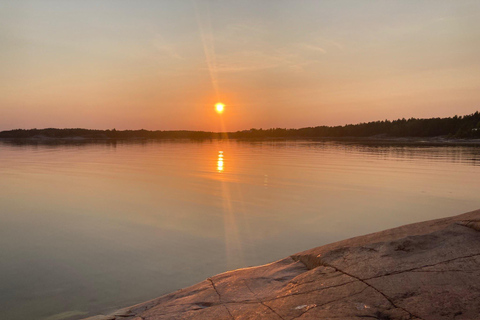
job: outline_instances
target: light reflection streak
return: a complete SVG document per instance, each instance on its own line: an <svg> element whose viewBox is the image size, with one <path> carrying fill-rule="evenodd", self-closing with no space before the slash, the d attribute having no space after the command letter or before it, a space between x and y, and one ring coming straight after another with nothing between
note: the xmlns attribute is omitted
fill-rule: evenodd
<svg viewBox="0 0 480 320"><path fill-rule="evenodd" d="M219 151L218 155L217 164L217 171L219 172L223 172L224 168L224 164L223 151Z"/></svg>
<svg viewBox="0 0 480 320"><path fill-rule="evenodd" d="M227 268L232 269L246 266L243 256L243 248L241 244L242 242L239 233L239 225L237 208L233 204L231 186L232 182L228 180L226 176L223 174L218 176L221 184L221 199L223 211L225 247L226 252ZM217 173L225 173L225 155L223 150L219 150L217 157ZM237 197L242 198L240 190L237 187Z"/></svg>

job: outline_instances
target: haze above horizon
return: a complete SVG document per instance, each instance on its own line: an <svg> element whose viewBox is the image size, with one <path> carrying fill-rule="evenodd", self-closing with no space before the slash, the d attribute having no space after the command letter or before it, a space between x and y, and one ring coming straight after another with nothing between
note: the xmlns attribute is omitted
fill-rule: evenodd
<svg viewBox="0 0 480 320"><path fill-rule="evenodd" d="M480 106L480 2L463 0L450 1L287 1L29 1L0 2L0 129L64 127L101 129L198 130L222 132L256 128L296 128L323 125L340 125L387 119L444 117L475 112ZM215 113L215 105L220 102L226 105L223 113Z"/></svg>

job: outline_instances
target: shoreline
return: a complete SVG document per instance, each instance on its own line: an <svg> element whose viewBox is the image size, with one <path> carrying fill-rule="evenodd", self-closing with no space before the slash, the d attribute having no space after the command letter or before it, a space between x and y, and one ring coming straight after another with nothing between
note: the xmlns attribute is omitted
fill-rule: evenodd
<svg viewBox="0 0 480 320"><path fill-rule="evenodd" d="M480 139L466 139L439 137L320 137L304 137L250 138L189 138L136 138L134 137L122 139L108 138L89 138L80 136L59 138L40 136L39 137L19 138L0 138L0 142L15 145L42 144L84 144L107 143L127 143L131 142L135 143L139 142L143 143L156 142L185 141L217 141L232 140L240 142L261 142L284 141L299 141L322 142L332 142L361 144L384 145L408 145L431 146L480 146Z"/></svg>
<svg viewBox="0 0 480 320"><path fill-rule="evenodd" d="M480 209L455 216L406 225L329 244L298 253L267 265L235 270L217 275L195 285L109 314L90 317L83 320L121 320L208 319L323 319L331 317L343 319L412 319L417 320L476 319L480 313L480 282Z"/></svg>

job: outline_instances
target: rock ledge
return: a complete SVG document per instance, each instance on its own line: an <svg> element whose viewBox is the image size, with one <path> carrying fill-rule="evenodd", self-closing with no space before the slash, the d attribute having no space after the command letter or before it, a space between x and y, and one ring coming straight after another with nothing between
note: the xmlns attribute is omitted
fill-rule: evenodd
<svg viewBox="0 0 480 320"><path fill-rule="evenodd" d="M109 315L100 315L87 320L153 320L176 319L273 319L277 320L336 319L410 319L415 320L480 319L480 210L456 216L408 225L342 241L308 250L267 265L232 271L217 275L195 285L138 305L123 309Z"/></svg>

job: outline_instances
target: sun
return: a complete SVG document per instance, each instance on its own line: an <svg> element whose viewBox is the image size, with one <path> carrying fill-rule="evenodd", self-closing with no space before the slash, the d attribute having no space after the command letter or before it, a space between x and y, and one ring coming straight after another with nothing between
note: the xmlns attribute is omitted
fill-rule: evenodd
<svg viewBox="0 0 480 320"><path fill-rule="evenodd" d="M216 112L220 114L223 113L225 106L224 104L219 102L219 103L216 104L215 107Z"/></svg>

